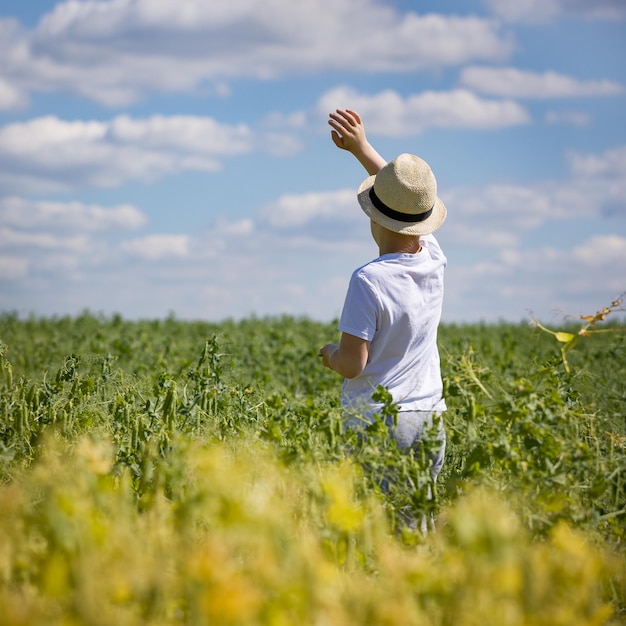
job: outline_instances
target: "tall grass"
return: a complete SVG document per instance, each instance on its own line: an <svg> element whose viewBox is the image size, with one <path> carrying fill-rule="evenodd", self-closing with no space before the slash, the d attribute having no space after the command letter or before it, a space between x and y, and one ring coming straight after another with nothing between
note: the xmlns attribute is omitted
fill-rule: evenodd
<svg viewBox="0 0 626 626"><path fill-rule="evenodd" d="M405 455L389 441L381 424L373 424L365 441L342 432L338 378L320 367L314 353L334 332L334 326L288 318L207 324L166 320L137 323L85 314L76 318L22 320L7 314L0 317L0 601L6 624L466 624L620 624L625 613L626 576L623 546L626 527L626 425L624 421L624 335L599 334L568 352L568 370L547 334L521 325L443 326L440 338L448 412L445 418L448 440L446 464L432 499L427 454ZM416 515L435 513L436 531L425 536L403 529L401 519L408 507ZM379 490L380 476L397 478L388 492Z"/></svg>
<svg viewBox="0 0 626 626"><path fill-rule="evenodd" d="M623 566L610 551L602 549L563 521L555 526L538 542L512 509L498 494L475 488L444 510L441 531L409 548L392 534L380 501L359 492L360 473L350 461L285 467L267 444L248 438L206 444L175 436L166 464L157 465L150 500L138 506L132 473L126 468L114 473L114 445L93 434L68 443L53 435L43 444L41 457L27 470L21 470L0 491L2 511L0 550L0 603L4 608L3 624L332 624L337 626L359 624L543 624L547 625L606 624L614 612L611 585L623 584Z"/></svg>

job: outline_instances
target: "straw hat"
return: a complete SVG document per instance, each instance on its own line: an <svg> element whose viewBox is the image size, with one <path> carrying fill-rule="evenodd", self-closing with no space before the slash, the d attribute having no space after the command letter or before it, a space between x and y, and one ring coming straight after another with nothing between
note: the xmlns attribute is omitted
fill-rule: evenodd
<svg viewBox="0 0 626 626"><path fill-rule="evenodd" d="M382 168L375 176L368 177L360 186L357 193L359 203L364 212L375 222L392 231L403 234L416 235L424 235L432 233L438 229L446 218L447 211L442 201L437 196L437 184L433 172L427 163L419 157L409 154L401 154Z"/></svg>

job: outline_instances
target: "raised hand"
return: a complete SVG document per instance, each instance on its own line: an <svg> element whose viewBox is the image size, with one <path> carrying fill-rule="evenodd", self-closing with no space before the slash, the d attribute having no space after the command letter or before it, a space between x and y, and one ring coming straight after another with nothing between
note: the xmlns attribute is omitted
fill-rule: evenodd
<svg viewBox="0 0 626 626"><path fill-rule="evenodd" d="M367 140L364 126L358 113L349 109L338 109L334 112L329 114L328 124L332 127L331 138L336 146L353 154L371 176L375 174L387 163L382 156L375 150Z"/></svg>

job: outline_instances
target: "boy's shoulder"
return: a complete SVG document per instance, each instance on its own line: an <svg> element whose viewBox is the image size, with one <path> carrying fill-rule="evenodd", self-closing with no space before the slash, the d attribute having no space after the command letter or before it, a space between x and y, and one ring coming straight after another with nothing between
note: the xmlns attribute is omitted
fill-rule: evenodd
<svg viewBox="0 0 626 626"><path fill-rule="evenodd" d="M420 243L423 247L441 249L438 241L434 234L430 234L426 235L420 237Z"/></svg>
<svg viewBox="0 0 626 626"><path fill-rule="evenodd" d="M446 264L447 260L445 255L437 239L434 234L430 234L424 236L420 238L420 245L428 251L430 255L434 260L443 261L444 265Z"/></svg>
<svg viewBox="0 0 626 626"><path fill-rule="evenodd" d="M363 280L363 279L367 280L368 275L372 274L371 265L377 260L372 260L362 265L355 269L352 273L351 279L353 280Z"/></svg>
<svg viewBox="0 0 626 626"><path fill-rule="evenodd" d="M383 257L378 257L357 268L352 274L351 283L360 283L362 287L368 290L376 290L383 284L388 281L393 270L388 261Z"/></svg>

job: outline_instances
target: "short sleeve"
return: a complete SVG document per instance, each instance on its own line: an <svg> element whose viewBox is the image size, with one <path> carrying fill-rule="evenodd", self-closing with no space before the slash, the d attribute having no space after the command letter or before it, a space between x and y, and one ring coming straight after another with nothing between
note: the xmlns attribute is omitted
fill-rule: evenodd
<svg viewBox="0 0 626 626"><path fill-rule="evenodd" d="M371 342L377 329L378 300L373 286L358 269L351 277L339 325L339 330Z"/></svg>

